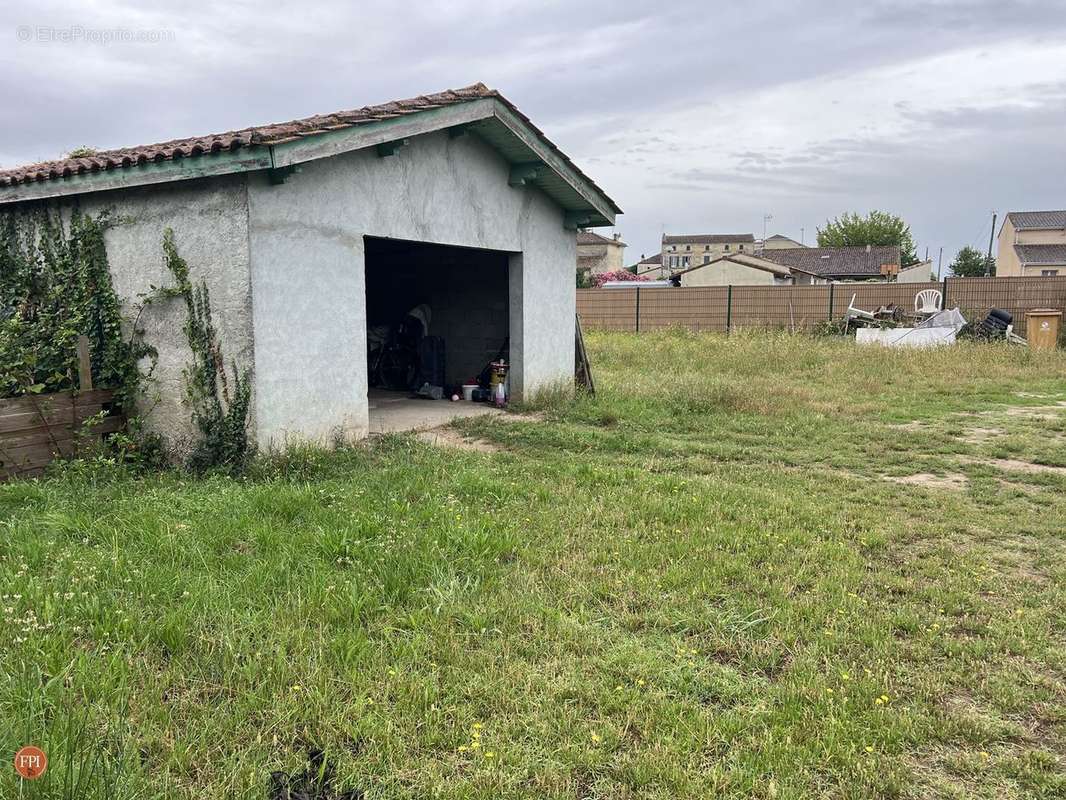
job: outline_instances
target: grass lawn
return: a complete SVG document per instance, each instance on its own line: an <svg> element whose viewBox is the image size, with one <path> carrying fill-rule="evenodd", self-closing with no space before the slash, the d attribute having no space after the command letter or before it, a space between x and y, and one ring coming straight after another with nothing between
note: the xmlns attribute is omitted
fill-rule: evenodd
<svg viewBox="0 0 1066 800"><path fill-rule="evenodd" d="M259 464L251 478L197 480L178 474L138 477L90 464L71 464L48 480L0 485L0 736L6 760L21 743L43 744L52 757L51 784L26 785L23 797L150 798L264 797L270 770L299 771L311 746L321 748L337 769L337 789L362 789L368 798L956 798L1053 798L1066 793L1066 354L975 344L921 353L856 348L846 341L767 334L725 336L672 333L588 336L600 392L595 399L543 404L540 422L521 417L466 420L461 432L485 443L481 450L448 449L397 436L334 454L303 452ZM64 793L71 764L98 764L80 793ZM0 798L19 797L11 769L0 770Z"/></svg>

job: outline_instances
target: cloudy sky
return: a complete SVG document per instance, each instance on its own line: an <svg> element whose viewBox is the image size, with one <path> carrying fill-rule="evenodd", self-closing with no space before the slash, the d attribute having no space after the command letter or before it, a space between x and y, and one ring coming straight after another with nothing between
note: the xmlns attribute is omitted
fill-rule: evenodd
<svg viewBox="0 0 1066 800"><path fill-rule="evenodd" d="M525 2L494 0L404 4L367 2L211 2L5 0L0 17L0 162L5 167L56 157L76 146L117 147L291 119L483 81L503 91L624 208L617 229L629 244L629 260L657 250L661 232L762 232L764 215L773 215L767 230L813 242L817 227L843 211L890 210L908 219L921 253L950 255L964 243L987 247L991 211L1066 207L1066 0L814 0L779 2Z"/></svg>

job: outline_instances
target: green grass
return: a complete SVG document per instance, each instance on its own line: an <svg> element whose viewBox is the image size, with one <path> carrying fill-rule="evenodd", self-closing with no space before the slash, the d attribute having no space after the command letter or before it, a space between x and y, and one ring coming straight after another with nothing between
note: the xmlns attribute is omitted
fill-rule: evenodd
<svg viewBox="0 0 1066 800"><path fill-rule="evenodd" d="M844 341L768 334L725 336L671 333L588 336L600 394L569 403L549 395L533 405L541 418L467 419L461 430L502 448L492 453L437 448L403 436L332 454L305 451L258 464L253 478L196 480L176 473L140 478L89 464L69 465L47 480L0 486L0 737L6 754L28 741L48 743L54 782L23 788L25 797L265 797L268 772L302 768L307 747L321 747L337 766L339 787L365 789L368 798L747 798L1049 798L1066 796L1066 471L1020 471L1018 464L1066 465L1066 355L973 344L923 353L857 348ZM19 796L10 769L0 771L0 798ZM68 767L86 777L81 791L62 781ZM936 485L895 483L916 474L946 481Z"/></svg>

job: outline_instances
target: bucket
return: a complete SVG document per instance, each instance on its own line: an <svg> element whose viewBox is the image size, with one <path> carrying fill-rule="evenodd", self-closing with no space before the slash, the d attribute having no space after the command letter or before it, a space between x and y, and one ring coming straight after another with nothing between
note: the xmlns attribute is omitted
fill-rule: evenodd
<svg viewBox="0 0 1066 800"><path fill-rule="evenodd" d="M474 390L478 388L478 384L462 384L463 399L468 402L470 402L473 400L473 394Z"/></svg>

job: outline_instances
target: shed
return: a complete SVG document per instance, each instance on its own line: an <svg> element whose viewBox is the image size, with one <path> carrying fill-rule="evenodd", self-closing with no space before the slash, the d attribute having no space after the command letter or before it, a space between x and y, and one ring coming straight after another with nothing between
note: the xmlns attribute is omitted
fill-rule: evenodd
<svg viewBox="0 0 1066 800"><path fill-rule="evenodd" d="M260 447L280 446L292 440L326 441L366 436L369 426L368 328L424 303L433 310L429 333L444 338L447 381L459 383L506 347L510 350L512 395L523 398L543 387L573 382L575 346L575 233L580 228L613 225L619 207L510 102L497 91L479 85L283 123L112 151L0 171L0 208L47 204L94 214L108 209L117 222L106 235L115 291L127 302L168 280L161 259L162 233L169 226L194 278L207 280L223 348L238 364L251 367L253 384L252 435ZM182 407L183 376L190 354L181 332L182 308L154 310L142 320L149 341L160 350L156 376L160 402L148 425L171 433L188 428L188 410Z"/></svg>

